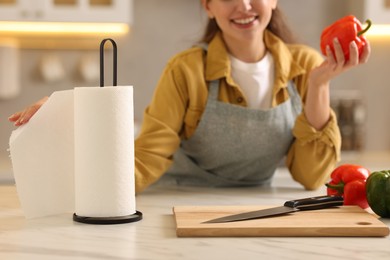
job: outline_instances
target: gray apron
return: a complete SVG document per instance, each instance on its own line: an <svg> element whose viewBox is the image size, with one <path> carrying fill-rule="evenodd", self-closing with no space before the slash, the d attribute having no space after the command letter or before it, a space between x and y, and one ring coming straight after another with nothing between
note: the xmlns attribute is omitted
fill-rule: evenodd
<svg viewBox="0 0 390 260"><path fill-rule="evenodd" d="M276 107L265 110L252 109L218 101L219 80L210 82L207 104L197 128L192 136L187 140L182 140L181 145L173 157L173 165L161 179L162 182L166 181L182 185L209 186L219 187L242 186L269 185L276 169L287 152L293 140L292 129L295 123L296 117L302 112L302 105L300 97L292 81L288 85L289 99Z"/></svg>

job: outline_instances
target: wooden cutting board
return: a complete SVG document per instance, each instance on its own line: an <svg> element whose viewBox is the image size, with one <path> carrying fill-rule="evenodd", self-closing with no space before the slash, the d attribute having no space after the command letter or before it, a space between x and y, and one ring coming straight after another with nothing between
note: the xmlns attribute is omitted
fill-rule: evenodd
<svg viewBox="0 0 390 260"><path fill-rule="evenodd" d="M269 207L255 206L174 206L173 211L176 222L176 232L178 237L330 237L381 237L389 235L389 227L382 222L374 215L356 206L345 206L334 208L310 211L302 211L280 216L242 221L225 223L201 223L211 219L228 215L257 210Z"/></svg>

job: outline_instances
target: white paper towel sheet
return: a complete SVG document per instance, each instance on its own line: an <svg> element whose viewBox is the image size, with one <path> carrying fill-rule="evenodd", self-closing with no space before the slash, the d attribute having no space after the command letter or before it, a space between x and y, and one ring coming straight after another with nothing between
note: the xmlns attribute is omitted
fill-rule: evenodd
<svg viewBox="0 0 390 260"><path fill-rule="evenodd" d="M18 128L12 132L10 139L10 152L15 180L21 205L27 218L31 218L74 211L74 138L73 127L74 123L73 116L73 90L63 91L53 93L48 100L34 116L29 123Z"/></svg>
<svg viewBox="0 0 390 260"><path fill-rule="evenodd" d="M27 218L74 212L79 216L92 217L114 217L135 214L134 165L133 89L131 86L122 87L93 87L77 88L73 90L56 92L51 95L49 99L26 125L19 128L12 133L10 140L10 151L17 188L23 210Z"/></svg>

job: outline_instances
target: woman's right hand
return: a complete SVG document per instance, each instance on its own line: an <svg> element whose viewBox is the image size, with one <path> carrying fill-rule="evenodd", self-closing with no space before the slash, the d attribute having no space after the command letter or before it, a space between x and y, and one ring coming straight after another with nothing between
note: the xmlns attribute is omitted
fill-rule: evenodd
<svg viewBox="0 0 390 260"><path fill-rule="evenodd" d="M20 126L28 122L31 118L40 108L48 99L48 97L46 96L30 106L19 112L12 114L8 119L9 121L14 123L15 126Z"/></svg>

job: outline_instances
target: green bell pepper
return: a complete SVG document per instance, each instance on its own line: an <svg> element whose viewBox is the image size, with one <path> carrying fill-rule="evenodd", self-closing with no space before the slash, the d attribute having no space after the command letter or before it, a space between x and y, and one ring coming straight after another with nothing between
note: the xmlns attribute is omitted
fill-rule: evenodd
<svg viewBox="0 0 390 260"><path fill-rule="evenodd" d="M372 172L367 179L366 186L366 190L367 200L369 205L374 212L381 217L390 218L390 170L385 170L381 171Z"/></svg>

